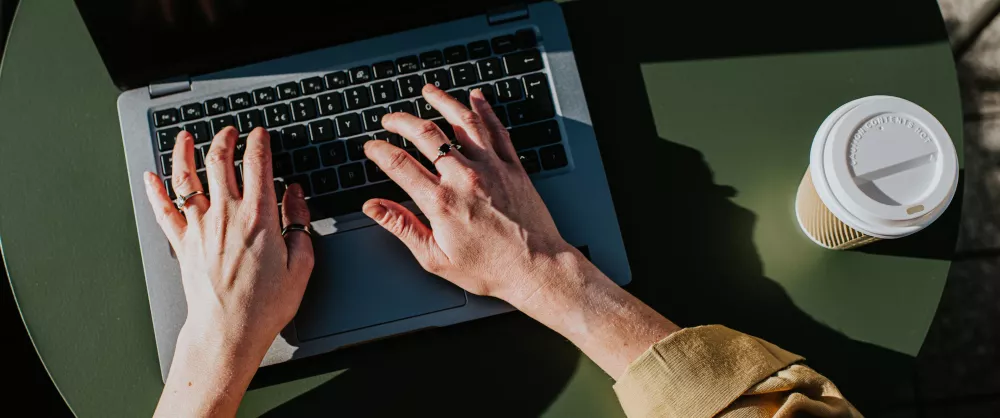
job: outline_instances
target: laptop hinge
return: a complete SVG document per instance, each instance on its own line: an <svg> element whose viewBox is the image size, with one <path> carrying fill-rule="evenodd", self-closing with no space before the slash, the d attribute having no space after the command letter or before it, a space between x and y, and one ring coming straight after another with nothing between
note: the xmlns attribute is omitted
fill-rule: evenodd
<svg viewBox="0 0 1000 418"><path fill-rule="evenodd" d="M524 4L517 4L492 10L487 13L487 16L489 25L497 25L519 20L527 19L529 15L528 7Z"/></svg>
<svg viewBox="0 0 1000 418"><path fill-rule="evenodd" d="M191 82L189 78L185 77L170 80L166 80L162 82L152 84L148 87L150 98L156 98L174 94L191 90Z"/></svg>

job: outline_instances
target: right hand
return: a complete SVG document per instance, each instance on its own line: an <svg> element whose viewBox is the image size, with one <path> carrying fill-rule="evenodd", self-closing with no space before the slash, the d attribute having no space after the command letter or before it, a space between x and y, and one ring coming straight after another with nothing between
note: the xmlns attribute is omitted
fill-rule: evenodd
<svg viewBox="0 0 1000 418"><path fill-rule="evenodd" d="M531 183L517 156L507 132L480 91L474 90L470 95L470 110L447 93L428 84L423 90L423 97L452 124L461 150L453 150L435 162L439 175L432 174L407 152L384 141L368 141L365 146L365 154L409 195L431 223L427 226L410 211L398 203L382 199L371 199L363 205L363 212L400 239L410 250L423 268L454 283L473 294L498 297L516 306L545 286L545 275L538 273L560 255L576 253L575 249L562 239L546 207ZM405 113L392 113L382 119L383 128L411 140L426 158L435 161L439 146L450 141L434 123Z"/></svg>

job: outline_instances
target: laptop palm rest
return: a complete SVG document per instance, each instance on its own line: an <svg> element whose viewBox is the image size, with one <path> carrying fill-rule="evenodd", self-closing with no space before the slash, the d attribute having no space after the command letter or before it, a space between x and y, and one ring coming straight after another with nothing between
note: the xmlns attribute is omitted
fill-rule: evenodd
<svg viewBox="0 0 1000 418"><path fill-rule="evenodd" d="M461 306L467 302L466 293L456 286L423 270L407 248L396 238L377 225L350 231L314 238L315 268L294 323L300 342Z"/></svg>

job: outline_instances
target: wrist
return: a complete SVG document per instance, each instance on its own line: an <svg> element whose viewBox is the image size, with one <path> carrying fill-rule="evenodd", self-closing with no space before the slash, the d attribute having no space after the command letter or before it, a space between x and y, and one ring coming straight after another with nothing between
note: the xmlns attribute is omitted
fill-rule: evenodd
<svg viewBox="0 0 1000 418"><path fill-rule="evenodd" d="M511 281L512 285L507 288L499 297L521 311L530 315L539 300L549 300L556 296L565 297L568 290L584 289L589 282L605 280L610 281L581 253L575 247L563 242L552 246L550 250L534 255L523 271L518 273L519 279Z"/></svg>

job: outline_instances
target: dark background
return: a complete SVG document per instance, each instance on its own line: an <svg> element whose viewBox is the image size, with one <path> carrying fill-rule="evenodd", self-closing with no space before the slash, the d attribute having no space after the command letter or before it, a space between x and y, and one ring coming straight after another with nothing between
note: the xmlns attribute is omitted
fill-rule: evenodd
<svg viewBox="0 0 1000 418"><path fill-rule="evenodd" d="M962 263L968 263L969 259L998 258L994 250L984 254L980 252L958 253L953 275L948 280L939 309L924 346L916 360L916 367L921 381L938 383L925 386L924 397L911 405L902 405L876 415L889 417L920 416L977 417L1000 416L1000 369L995 361L984 360L983 352L994 352L997 342L994 334L978 334L973 330L994 329L997 319L983 313L984 309L997 304L996 300L971 304L977 293L996 286L996 270L977 271L962 268ZM7 381L12 383L4 393L8 405L30 405L34 416L58 417L71 415L46 373L36 354L19 316L9 285L0 282L0 330L5 331L7 361L4 367ZM1 55L17 1L0 0L0 53ZM974 376L994 376L993 382L970 378L969 370L981 369ZM520 322L521 318L510 316L491 320L497 323ZM966 206L977 191L967 189L972 195L966 197ZM465 327L465 332L471 332L484 327ZM6 271L0 268L0 273L6 283ZM404 338L388 344L406 343ZM970 135L975 133L966 132L966 142L970 142ZM960 60L958 72L964 71ZM685 150L672 150L677 155ZM451 332L444 332L443 339Z"/></svg>

